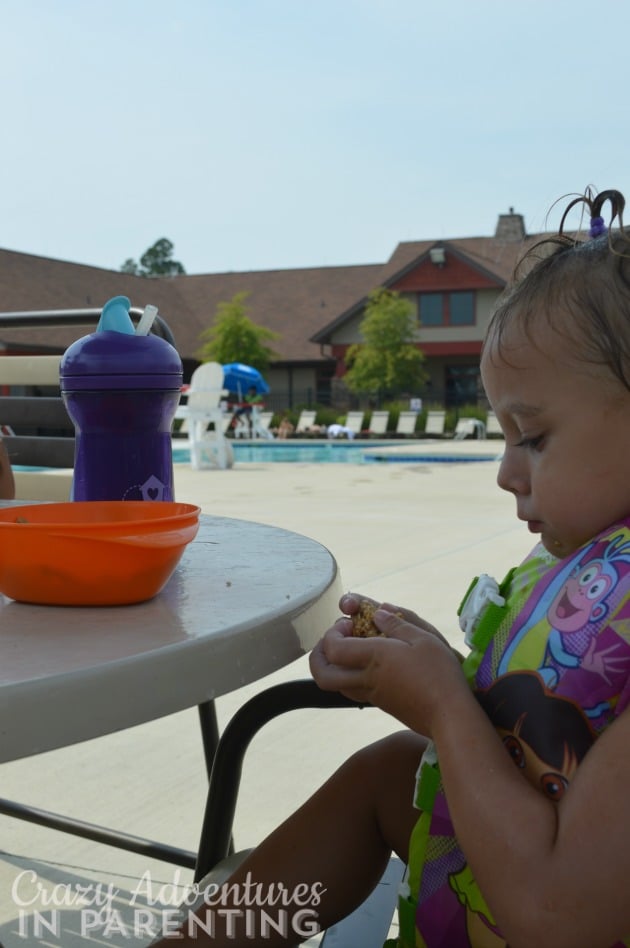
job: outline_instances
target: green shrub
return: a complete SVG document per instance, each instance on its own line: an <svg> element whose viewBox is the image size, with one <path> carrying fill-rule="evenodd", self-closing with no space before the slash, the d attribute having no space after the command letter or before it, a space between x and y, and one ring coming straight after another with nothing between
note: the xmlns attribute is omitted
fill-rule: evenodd
<svg viewBox="0 0 630 948"><path fill-rule="evenodd" d="M338 414L335 409L328 406L320 406L317 408L316 423L320 425L324 425L327 427L332 424L339 423L338 418Z"/></svg>

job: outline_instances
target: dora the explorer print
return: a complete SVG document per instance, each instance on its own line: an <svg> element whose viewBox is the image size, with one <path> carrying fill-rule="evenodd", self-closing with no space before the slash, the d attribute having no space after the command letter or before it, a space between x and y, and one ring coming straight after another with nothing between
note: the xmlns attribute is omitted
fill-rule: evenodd
<svg viewBox="0 0 630 948"><path fill-rule="evenodd" d="M556 560L540 544L512 575L504 607L496 629L482 655L472 653L470 664L475 669L471 682L478 699L498 731L508 753L525 778L552 801L559 801L567 790L577 767L599 734L624 710L630 698L630 521L612 527L562 561ZM420 876L419 891L408 895L416 904L414 932L404 930L404 908L401 914L400 946L456 948L501 948L506 945L482 896L456 840L444 796L439 786L430 811L420 818L427 824L415 855L423 860L422 869L413 870L414 846L412 841L409 877ZM630 938L617 944L630 945Z"/></svg>

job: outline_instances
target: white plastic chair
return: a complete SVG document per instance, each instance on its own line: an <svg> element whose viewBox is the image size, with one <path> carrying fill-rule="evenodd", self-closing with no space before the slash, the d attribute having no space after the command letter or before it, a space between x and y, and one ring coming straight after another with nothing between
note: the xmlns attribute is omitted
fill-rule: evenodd
<svg viewBox="0 0 630 948"><path fill-rule="evenodd" d="M468 437L473 437L485 438L485 424L478 419L472 418L458 419L454 435L454 440L463 440Z"/></svg>
<svg viewBox="0 0 630 948"><path fill-rule="evenodd" d="M233 451L224 434L223 413L220 403L226 393L223 387L223 368L219 363L210 362L201 364L193 373L187 395L187 404L178 407L175 417L186 420L191 466L195 469L201 469L205 467L217 467L223 469L233 466Z"/></svg>
<svg viewBox="0 0 630 948"><path fill-rule="evenodd" d="M275 435L269 430L269 425L273 416L273 412L264 412L256 405L252 405L250 413L241 415L235 413L232 427L234 438L247 438L273 440Z"/></svg>
<svg viewBox="0 0 630 948"><path fill-rule="evenodd" d="M350 411L347 415L344 427L348 430L352 432L355 436L360 434L362 430L364 415L364 411Z"/></svg>
<svg viewBox="0 0 630 948"><path fill-rule="evenodd" d="M425 435L444 436L446 413L445 411L435 410L437 411L428 411L426 421L424 432Z"/></svg>
<svg viewBox="0 0 630 948"><path fill-rule="evenodd" d="M252 409L252 414L251 418L252 424L252 437L270 440L274 440L274 436L269 427L273 417L273 411L261 411L254 405Z"/></svg>
<svg viewBox="0 0 630 948"><path fill-rule="evenodd" d="M308 430L314 425L316 416L316 411L306 410L302 410L299 417L296 427L295 432L296 435L308 433Z"/></svg>
<svg viewBox="0 0 630 948"><path fill-rule="evenodd" d="M415 435L415 430L418 413L415 411L401 411L399 415L396 430L396 435L411 436Z"/></svg>
<svg viewBox="0 0 630 948"><path fill-rule="evenodd" d="M389 422L390 412L386 410L377 410L372 412L369 429L370 436L371 435L381 436L387 434L387 427Z"/></svg>

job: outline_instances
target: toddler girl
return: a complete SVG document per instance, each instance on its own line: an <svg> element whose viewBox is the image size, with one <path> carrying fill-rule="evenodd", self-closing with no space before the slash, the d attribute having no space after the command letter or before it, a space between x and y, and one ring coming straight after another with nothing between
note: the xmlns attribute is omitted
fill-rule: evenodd
<svg viewBox="0 0 630 948"><path fill-rule="evenodd" d="M302 884L317 892L319 924L325 928L354 909L376 884L393 850L409 863L408 884L400 899L400 948L479 946L602 948L630 943L630 905L625 884L630 877L630 823L626 795L630 779L630 367L630 240L623 231L621 193L609 191L580 198L590 212L591 230L584 241L561 232L527 254L528 271L500 301L485 340L481 367L486 393L506 435L498 486L514 495L517 515L539 539L526 561L497 584L484 577L461 609L471 651L463 663L436 629L412 612L385 603L373 618L383 637L353 638L350 619L341 617L312 653L311 670L319 686L380 707L409 728L358 753L246 860L230 883L253 879L265 887L281 881L289 892ZM237 934L185 935L177 945L230 945L251 943L236 921ZM359 596L347 595L339 603L347 617L359 609ZM602 214L608 205L620 229L607 231ZM291 943L280 936L263 941L267 945Z"/></svg>

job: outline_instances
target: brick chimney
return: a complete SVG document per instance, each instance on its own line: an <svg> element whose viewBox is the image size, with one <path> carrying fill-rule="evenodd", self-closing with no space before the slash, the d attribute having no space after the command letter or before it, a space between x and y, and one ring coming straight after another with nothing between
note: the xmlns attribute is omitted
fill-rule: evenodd
<svg viewBox="0 0 630 948"><path fill-rule="evenodd" d="M498 218L495 234L495 238L509 242L512 241L520 241L524 239L526 235L524 220L523 215L514 213L514 208L510 207L508 214L500 214Z"/></svg>

